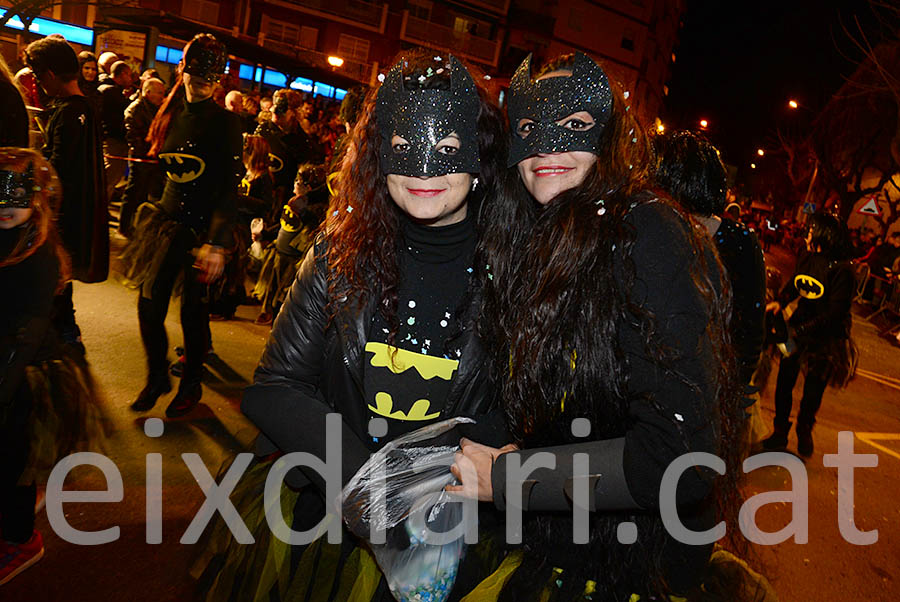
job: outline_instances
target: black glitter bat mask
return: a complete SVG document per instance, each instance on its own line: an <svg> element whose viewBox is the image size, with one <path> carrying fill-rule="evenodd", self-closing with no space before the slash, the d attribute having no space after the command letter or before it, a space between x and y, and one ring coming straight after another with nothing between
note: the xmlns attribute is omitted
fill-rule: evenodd
<svg viewBox="0 0 900 602"><path fill-rule="evenodd" d="M600 137L611 115L613 97L607 76L595 62L583 53L577 52L575 58L571 76L549 77L536 82L532 78L532 56L528 56L517 69L510 83L508 107L511 135L511 140L508 165L510 167L531 156L541 153L584 151L598 154ZM586 111L593 117L595 124L591 129L584 131L570 130L556 123L562 119L578 111ZM523 139L519 128L522 119L530 120L532 128Z"/></svg>
<svg viewBox="0 0 900 602"><path fill-rule="evenodd" d="M391 68L377 94L375 114L381 136L380 163L385 174L396 174L414 177L432 177L455 173L478 173L480 169L477 130L477 120L480 106L475 84L466 68L453 55L445 62L437 58L436 75L450 69L450 90L426 89L407 90L404 85L402 61ZM436 144L451 134L458 136L461 145L454 153L440 152ZM391 142L394 135L402 137L408 144L404 151L395 150Z"/></svg>
<svg viewBox="0 0 900 602"><path fill-rule="evenodd" d="M22 209L31 207L34 193L42 189L34 183L34 170L33 165L29 165L24 173L14 171L0 170L0 208L20 208Z"/></svg>
<svg viewBox="0 0 900 602"><path fill-rule="evenodd" d="M209 34L198 34L208 39L196 39L200 36L195 37L183 59L184 63L184 72L211 82L218 82L224 73L226 65L226 51L224 45Z"/></svg>

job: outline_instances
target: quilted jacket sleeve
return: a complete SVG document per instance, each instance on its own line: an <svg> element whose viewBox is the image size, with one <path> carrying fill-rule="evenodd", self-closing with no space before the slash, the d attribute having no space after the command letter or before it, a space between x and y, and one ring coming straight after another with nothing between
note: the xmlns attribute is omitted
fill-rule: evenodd
<svg viewBox="0 0 900 602"><path fill-rule="evenodd" d="M300 268L296 279L276 321L254 376L254 383L246 389L242 402L242 410L274 444L284 452L306 452L326 461L326 443L329 437L337 437L338 433L327 433L326 416L333 411L330 405L319 399L317 395L325 360L327 286L325 261L317 252L321 253L321 245L314 245L308 252ZM341 425L342 485L348 481L368 458L370 451L342 419ZM304 469L304 473L324 494L325 484L323 477L310 469Z"/></svg>

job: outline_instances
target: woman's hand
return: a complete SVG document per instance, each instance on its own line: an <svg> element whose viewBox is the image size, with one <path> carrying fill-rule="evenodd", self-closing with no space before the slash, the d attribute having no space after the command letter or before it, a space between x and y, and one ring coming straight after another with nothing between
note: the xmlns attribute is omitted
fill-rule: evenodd
<svg viewBox="0 0 900 602"><path fill-rule="evenodd" d="M223 273L225 262L224 252L221 247L213 245L207 243L200 247L194 265L201 273L200 278L202 282L210 283L218 279Z"/></svg>
<svg viewBox="0 0 900 602"><path fill-rule="evenodd" d="M781 312L781 306L779 302L774 301L767 304L765 308L765 313L773 313L777 315Z"/></svg>
<svg viewBox="0 0 900 602"><path fill-rule="evenodd" d="M498 449L479 444L462 437L460 443L461 451L456 454L454 463L451 467L451 473L463 484L456 486L447 486L446 491L455 493L464 497L477 499L481 501L493 501L493 494L491 481L492 465L496 458L503 454L519 450L516 445L510 444Z"/></svg>

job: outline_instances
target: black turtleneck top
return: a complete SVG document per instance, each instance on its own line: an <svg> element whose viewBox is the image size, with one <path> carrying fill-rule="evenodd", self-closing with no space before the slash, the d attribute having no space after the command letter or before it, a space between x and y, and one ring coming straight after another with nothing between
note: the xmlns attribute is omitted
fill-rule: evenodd
<svg viewBox="0 0 900 602"><path fill-rule="evenodd" d="M442 412L462 354L457 338L462 328L460 312L466 298L476 243L474 219L469 215L460 222L446 226L430 227L416 224L403 216L399 266L401 271L396 322L393 328L381 311L374 314L367 341L364 380L365 396L371 415L388 419L388 440L432 422L447 418ZM395 334L392 340L389 335L395 328Z"/></svg>
<svg viewBox="0 0 900 602"><path fill-rule="evenodd" d="M242 158L242 132L240 118L216 104L211 98L195 103L183 102L181 109L174 114L163 146L159 154L160 164L167 174L166 185L160 202L162 209L176 220L194 231L202 243L206 242L229 247L236 213L236 196L243 171Z"/></svg>

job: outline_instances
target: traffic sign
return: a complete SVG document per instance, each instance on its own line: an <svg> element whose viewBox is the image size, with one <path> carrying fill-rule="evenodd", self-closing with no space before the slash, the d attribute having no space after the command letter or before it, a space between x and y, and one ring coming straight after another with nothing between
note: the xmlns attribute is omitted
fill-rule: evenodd
<svg viewBox="0 0 900 602"><path fill-rule="evenodd" d="M877 202L877 196L873 195L869 199L864 205L857 210L857 213L864 215L869 215L880 216L882 212L880 207Z"/></svg>
<svg viewBox="0 0 900 602"><path fill-rule="evenodd" d="M813 214L816 212L817 206L814 202L808 202L804 204L803 208L803 212L809 214Z"/></svg>

